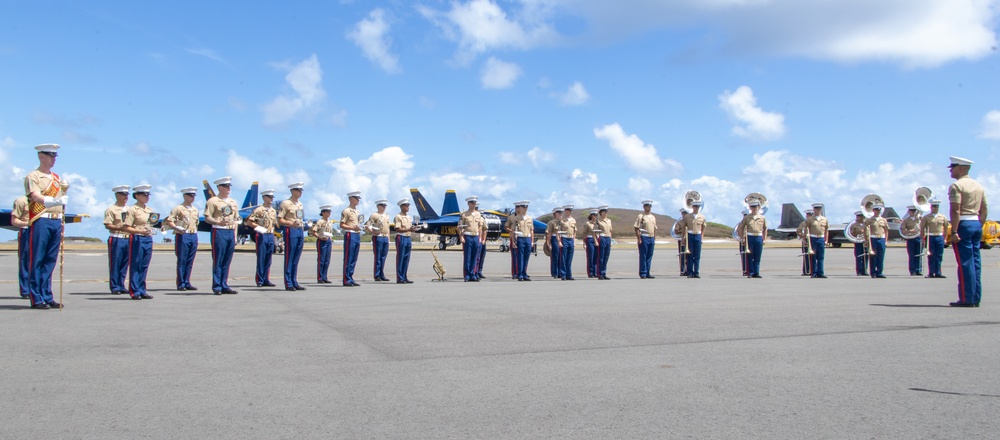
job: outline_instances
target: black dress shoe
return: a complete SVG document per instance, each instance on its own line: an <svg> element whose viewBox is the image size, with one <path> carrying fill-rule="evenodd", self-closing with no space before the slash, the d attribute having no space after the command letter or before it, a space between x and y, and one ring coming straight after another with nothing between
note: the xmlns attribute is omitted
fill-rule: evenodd
<svg viewBox="0 0 1000 440"><path fill-rule="evenodd" d="M222 292L220 291L213 291L213 294L216 295L222 295Z"/></svg>
<svg viewBox="0 0 1000 440"><path fill-rule="evenodd" d="M48 309L51 307L47 304L44 303L40 304L35 304L30 306L30 308L35 309Z"/></svg>
<svg viewBox="0 0 1000 440"><path fill-rule="evenodd" d="M110 292L112 293L110 294L115 295L119 295L123 292L119 290L114 290ZM27 298L27 296L22 295L22 298ZM180 290L182 289L177 289Z"/></svg>
<svg viewBox="0 0 1000 440"><path fill-rule="evenodd" d="M198 289L196 287L192 286L187 286L186 289L190 291L197 291Z"/></svg>
<svg viewBox="0 0 1000 440"><path fill-rule="evenodd" d="M654 279L655 277L656 276L649 275L645 277L648 279Z"/></svg>
<svg viewBox="0 0 1000 440"><path fill-rule="evenodd" d="M935 277L938 278L947 278L946 276L939 274Z"/></svg>
<svg viewBox="0 0 1000 440"><path fill-rule="evenodd" d="M153 299L153 296L148 294L142 294L139 296L143 299Z"/></svg>
<svg viewBox="0 0 1000 440"><path fill-rule="evenodd" d="M753 275L749 278L762 278L762 276L758 275Z"/></svg>
<svg viewBox="0 0 1000 440"><path fill-rule="evenodd" d="M223 289L221 292L224 294L236 294L239 292L235 290L227 288L228 289Z"/></svg>
<svg viewBox="0 0 1000 440"><path fill-rule="evenodd" d="M185 291L187 290L186 287L179 287L175 290L180 291Z"/></svg>
<svg viewBox="0 0 1000 440"><path fill-rule="evenodd" d="M143 297L136 295L138 296L132 296L131 299L134 300L141 300L142 298Z"/></svg>
<svg viewBox="0 0 1000 440"><path fill-rule="evenodd" d="M700 275L690 275L689 278L700 278Z"/></svg>
<svg viewBox="0 0 1000 440"><path fill-rule="evenodd" d="M45 304L50 308L52 308L56 309L61 308L61 304L57 302L53 301L49 302Z"/></svg>
<svg viewBox="0 0 1000 440"><path fill-rule="evenodd" d="M382 280L381 281L387 282L391 280L389 279L384 277L380 279Z"/></svg>
<svg viewBox="0 0 1000 440"><path fill-rule="evenodd" d="M887 277L883 276L885 275L877 275L873 277L876 278L882 279Z"/></svg>
<svg viewBox="0 0 1000 440"><path fill-rule="evenodd" d="M400 281L396 281L397 284L406 284L406 282L401 280Z"/></svg>
<svg viewBox="0 0 1000 440"><path fill-rule="evenodd" d="M30 295L21 295L21 298L24 299L29 299L30 297Z"/></svg>
<svg viewBox="0 0 1000 440"><path fill-rule="evenodd" d="M523 281L529 281L529 282L533 280L529 277L525 277L524 279L523 277Z"/></svg>
<svg viewBox="0 0 1000 440"><path fill-rule="evenodd" d="M295 291L297 290L293 287L286 287L285 290L288 291Z"/></svg>
<svg viewBox="0 0 1000 440"><path fill-rule="evenodd" d="M306 288L302 286L295 286L294 289L297 290L306 290Z"/></svg>
<svg viewBox="0 0 1000 440"><path fill-rule="evenodd" d="M948 306L955 307L976 307L979 305L971 303L956 302L952 302L948 304L950 305Z"/></svg>
<svg viewBox="0 0 1000 440"><path fill-rule="evenodd" d="M414 282L408 279L404 281L405 283L410 284L414 283Z"/></svg>
<svg viewBox="0 0 1000 440"><path fill-rule="evenodd" d="M270 287L275 287L277 286L273 283L269 282L265 283L264 282L263 286Z"/></svg>
<svg viewBox="0 0 1000 440"><path fill-rule="evenodd" d="M361 285L359 283L353 282L351 284L352 287L360 287Z"/></svg>
<svg viewBox="0 0 1000 440"><path fill-rule="evenodd" d="M572 281L576 279L571 277L566 277L568 278L565 278L565 280Z"/></svg>

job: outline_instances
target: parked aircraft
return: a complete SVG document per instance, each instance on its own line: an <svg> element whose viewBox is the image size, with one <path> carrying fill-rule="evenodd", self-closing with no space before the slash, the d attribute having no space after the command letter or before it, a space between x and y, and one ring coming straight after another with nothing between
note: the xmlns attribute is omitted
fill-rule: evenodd
<svg viewBox="0 0 1000 440"><path fill-rule="evenodd" d="M460 214L463 210L459 206L457 195L454 190L446 191L440 217L430 205L418 189L414 188L410 190L413 203L417 210L421 223L425 225L423 233L435 234L439 235L439 241L438 248L444 250L448 245L458 245L458 231L457 226ZM500 240L501 251L507 250L509 236L503 228L507 218L512 212L509 208L501 211L491 210L480 211L486 220L487 229L486 240L491 242ZM545 234L546 224L534 219L534 234Z"/></svg>
<svg viewBox="0 0 1000 440"><path fill-rule="evenodd" d="M12 209L0 209L0 227L13 231L17 231L19 228L12 226L11 221ZM74 223L80 223L85 218L89 218L89 214L81 214L67 213L65 216L65 221L67 224Z"/></svg>
<svg viewBox="0 0 1000 440"><path fill-rule="evenodd" d="M781 221L778 227L768 231L769 237L781 239L792 239L796 238L796 231L799 224L805 220L803 213L792 203L786 203L782 205L782 212ZM882 215L888 221L890 229L888 238L891 240L898 239L902 239L899 229L903 221L892 207L887 207ZM829 226L829 238L830 242L833 247L839 247L845 244L852 244L843 233L848 223L831 223Z"/></svg>

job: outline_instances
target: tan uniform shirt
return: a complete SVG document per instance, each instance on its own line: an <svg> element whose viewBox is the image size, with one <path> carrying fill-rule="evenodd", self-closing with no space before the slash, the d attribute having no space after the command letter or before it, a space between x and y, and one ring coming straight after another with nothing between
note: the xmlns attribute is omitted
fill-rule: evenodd
<svg viewBox="0 0 1000 440"><path fill-rule="evenodd" d="M912 235L919 232L920 225L921 221L919 217L915 215L911 216L908 215L902 219L901 229L904 233L908 235Z"/></svg>
<svg viewBox="0 0 1000 440"><path fill-rule="evenodd" d="M810 237L824 238L828 230L829 225L827 218L821 215L814 215L805 221L805 231Z"/></svg>
<svg viewBox="0 0 1000 440"><path fill-rule="evenodd" d="M575 219L571 217L564 217L561 227L563 232L566 234L560 236L564 238L575 238L577 234L577 223Z"/></svg>
<svg viewBox="0 0 1000 440"><path fill-rule="evenodd" d="M880 216L876 217L874 216L866 220L865 224L868 232L872 238L886 238L889 229L887 220Z"/></svg>
<svg viewBox="0 0 1000 440"><path fill-rule="evenodd" d="M604 219L598 219L595 226L596 228L595 232L600 236L605 236L612 237L612 222L610 218L606 218Z"/></svg>
<svg viewBox="0 0 1000 440"><path fill-rule="evenodd" d="M293 202L290 200L283 200L279 206L277 214L277 219L281 219L291 222L298 221L299 228L301 228L303 224L304 214L302 202Z"/></svg>
<svg viewBox="0 0 1000 440"><path fill-rule="evenodd" d="M686 229L688 233L697 234L702 234L706 221L705 217L700 213L697 214L689 213L684 216L684 224Z"/></svg>
<svg viewBox="0 0 1000 440"><path fill-rule="evenodd" d="M27 175L24 180L25 192L25 196L30 196L31 193L36 192L44 196L59 197L65 194L61 190L59 176L55 173L46 174L37 169ZM63 205L58 205L47 208L41 203L29 201L29 209L32 219L41 214L53 214L57 215L63 213Z"/></svg>
<svg viewBox="0 0 1000 440"><path fill-rule="evenodd" d="M921 220L921 225L920 227L922 234L933 235L943 235L946 233L946 229L948 225L948 220L943 214L937 213L939 214L926 214Z"/></svg>
<svg viewBox="0 0 1000 440"><path fill-rule="evenodd" d="M755 236L762 236L766 233L767 227L766 219L763 215L757 214L748 214L743 218L738 227L744 236L747 234Z"/></svg>
<svg viewBox="0 0 1000 440"><path fill-rule="evenodd" d="M964 176L951 184L948 190L949 202L953 205L959 205L959 216L975 215L979 216L981 208L985 212L987 203L984 188L977 182L968 176Z"/></svg>
<svg viewBox="0 0 1000 440"><path fill-rule="evenodd" d="M247 221L252 220L258 226L265 228L269 234L273 234L278 226L277 219L277 211L272 207L267 207L262 205L258 207L248 216Z"/></svg>
<svg viewBox="0 0 1000 440"><path fill-rule="evenodd" d="M149 216L154 213L151 207L145 206L132 205L128 209L124 224L133 228L144 229L151 229L153 225Z"/></svg>
<svg viewBox="0 0 1000 440"><path fill-rule="evenodd" d="M798 225L796 229L796 233L798 237L803 238L807 236L807 232L806 223L808 221L803 221Z"/></svg>
<svg viewBox="0 0 1000 440"><path fill-rule="evenodd" d="M206 218L211 218L218 222L226 220L230 222L229 226L213 226L217 228L226 229L235 229L241 220L239 214L237 202L231 198L222 199L217 196L211 198L206 202L205 215Z"/></svg>
<svg viewBox="0 0 1000 440"><path fill-rule="evenodd" d="M172 209L168 217L172 222L174 226L184 229L181 233L177 229L173 229L175 234L192 234L198 232L199 216L198 208L193 205L187 207L182 204Z"/></svg>
<svg viewBox="0 0 1000 440"><path fill-rule="evenodd" d="M310 233L314 236L323 241L331 239L332 237L333 226L334 222L331 220L324 219L320 219L315 222L310 229Z"/></svg>
<svg viewBox="0 0 1000 440"><path fill-rule="evenodd" d="M526 214L524 215L513 215L512 232L515 237L534 237L534 225L533 218Z"/></svg>
<svg viewBox="0 0 1000 440"><path fill-rule="evenodd" d="M25 222L29 221L29 204L26 196L22 196L24 197L19 197L14 200L12 209L11 218L14 219L18 219ZM29 226L25 226L21 229L25 229ZM121 221L121 217L119 217L119 222Z"/></svg>
<svg viewBox="0 0 1000 440"><path fill-rule="evenodd" d="M412 219L409 215L405 215L401 213L395 216L393 221L393 225L396 230L399 231L402 229L409 229L412 225ZM411 237L411 232L408 231L404 232L397 232L397 235L407 237Z"/></svg>
<svg viewBox="0 0 1000 440"><path fill-rule="evenodd" d="M390 233L390 221L387 214L375 212L371 214L365 224L372 231L372 235L377 236L388 236Z"/></svg>
<svg viewBox="0 0 1000 440"><path fill-rule="evenodd" d="M116 229L123 224L128 213L129 207L125 206L119 206L118 204L114 204L105 209L103 224L107 226L111 226L117 228L113 231L108 230L113 234L122 234L126 239L129 235L127 232Z"/></svg>
<svg viewBox="0 0 1000 440"><path fill-rule="evenodd" d="M655 235L656 224L656 220L653 214L648 214L640 213L633 225L634 228L640 228L640 234L647 235Z"/></svg>
<svg viewBox="0 0 1000 440"><path fill-rule="evenodd" d="M859 222L855 221L851 226L850 233L855 237L865 237L865 231L866 219Z"/></svg>
<svg viewBox="0 0 1000 440"><path fill-rule="evenodd" d="M357 210L351 207L347 207L342 211L340 223L342 229L345 229L351 232L358 233L352 228L359 226L359 219Z"/></svg>
<svg viewBox="0 0 1000 440"><path fill-rule="evenodd" d="M468 210L461 213L458 224L460 232L466 235L480 235L485 226L485 223L481 213L473 210ZM466 226L463 229L462 226Z"/></svg>
<svg viewBox="0 0 1000 440"><path fill-rule="evenodd" d="M588 221L583 223L583 235L585 238L590 237L592 238L595 232L596 226L596 221L592 222Z"/></svg>

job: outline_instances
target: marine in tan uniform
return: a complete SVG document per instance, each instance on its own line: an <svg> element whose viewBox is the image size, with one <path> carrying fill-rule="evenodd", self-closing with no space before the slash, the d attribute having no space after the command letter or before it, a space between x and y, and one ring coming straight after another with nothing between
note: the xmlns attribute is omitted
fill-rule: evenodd
<svg viewBox="0 0 1000 440"><path fill-rule="evenodd" d="M287 291L307 290L298 283L298 266L304 246L304 209L300 199L304 191L304 182L296 182L289 185L290 197L279 204L277 215L278 226L283 227L283 238L285 243L284 262L284 286Z"/></svg>
<svg viewBox="0 0 1000 440"><path fill-rule="evenodd" d="M588 215L587 221L583 223L582 230L585 245L586 255L586 265L588 278L596 278L598 275L598 256L596 244L597 233L595 232L597 223L598 213L598 209L591 209Z"/></svg>
<svg viewBox="0 0 1000 440"><path fill-rule="evenodd" d="M920 225L921 236L925 244L928 266L928 273L927 278L946 278L942 273L941 269L942 265L945 239L944 237L949 227L949 223L946 217L939 212L941 202L938 200L931 200L930 205L931 209L929 213L922 217Z"/></svg>
<svg viewBox="0 0 1000 440"><path fill-rule="evenodd" d="M829 241L829 223L823 212L825 206L821 203L814 203L812 206L814 213L805 222L804 229L809 245L811 273L811 278L826 278L824 267L826 245Z"/></svg>
<svg viewBox="0 0 1000 440"><path fill-rule="evenodd" d="M414 283L408 277L408 269L412 244L412 240L411 235L415 230L412 219L408 213L410 206L410 201L407 197L396 202L400 211L393 219L393 227L396 233L395 241L396 259L396 284L403 284Z"/></svg>
<svg viewBox="0 0 1000 440"><path fill-rule="evenodd" d="M922 246L922 240L920 236L920 225L921 219L915 206L911 205L907 207L907 213L903 218L900 227L900 233L913 238L905 238L908 261L908 269L910 276L922 276L922 262L921 258Z"/></svg>
<svg viewBox="0 0 1000 440"><path fill-rule="evenodd" d="M343 286L355 287L361 285L354 281L353 276L360 248L360 237L362 233L362 229L361 224L362 218L357 210L357 206L361 199L361 191L354 191L347 194L350 205L341 212L340 227L344 234Z"/></svg>
<svg viewBox="0 0 1000 440"><path fill-rule="evenodd" d="M66 191L68 187L53 170L60 146L56 144L42 144L35 147L40 166L27 175L24 180L25 194L29 203L30 242L29 293L32 309L62 308L62 304L54 300L51 287L53 271L60 251L63 228L64 207L68 202Z"/></svg>
<svg viewBox="0 0 1000 440"><path fill-rule="evenodd" d="M211 234L212 255L213 259L212 270L212 290L214 295L231 294L239 293L228 285L228 277L236 242L236 228L242 221L236 201L230 197L232 178L227 176L214 180L218 193L207 201L204 213L205 221L213 227Z"/></svg>
<svg viewBox="0 0 1000 440"><path fill-rule="evenodd" d="M812 250L808 233L806 227L806 223L812 216L814 212L812 209L804 210L805 219L796 227L796 235L801 242L802 260L802 276L811 276L812 272L812 256L814 252Z"/></svg>
<svg viewBox="0 0 1000 440"><path fill-rule="evenodd" d="M987 221L988 211L985 189L968 175L973 161L964 158L951 156L949 165L951 177L956 180L949 186L948 195L950 204L951 230L950 241L953 245L958 263L959 293L959 300L949 304L956 307L978 307L981 301L982 287L981 277L982 265L980 251L983 223Z"/></svg>
<svg viewBox="0 0 1000 440"><path fill-rule="evenodd" d="M600 205L598 208L598 218L596 222L594 233L595 233L595 243L599 257L599 268L598 279L603 280L607 280L611 279L607 275L607 268L610 256L612 236L613 230L612 221L608 216L608 205Z"/></svg>
<svg viewBox="0 0 1000 440"><path fill-rule="evenodd" d="M370 231L372 235L373 255L373 279L380 282L389 280L384 273L386 259L388 254L389 246L390 225L392 221L386 213L387 203L387 199L380 199L375 202L377 211L369 216L368 220L365 224L366 230Z"/></svg>
<svg viewBox="0 0 1000 440"><path fill-rule="evenodd" d="M865 218L862 211L855 211L856 220L850 224L850 232L853 237L860 237L861 241L854 244L855 267L857 276L868 276L867 268L869 263L869 258L867 246L867 242L864 238L866 233Z"/></svg>
<svg viewBox="0 0 1000 440"><path fill-rule="evenodd" d="M198 226L200 222L198 209L194 204L197 192L197 187L187 187L180 190L183 200L181 204L173 208L162 224L174 232L175 253L177 260L176 288L180 291L188 290L193 291L198 290L190 281L198 246Z"/></svg>
<svg viewBox="0 0 1000 440"><path fill-rule="evenodd" d="M125 231L130 234L130 241L129 252L130 256L129 279L129 294L133 300L152 299L146 289L146 280L152 256L152 236L155 232L155 228L161 216L148 206L150 195L151 185L141 184L133 187L133 197L136 201L128 210L124 221Z"/></svg>
<svg viewBox="0 0 1000 440"><path fill-rule="evenodd" d="M766 219L760 212L760 200L751 199L748 203L750 211L742 220L737 227L737 231L742 241L746 242L748 250L747 255L747 276L750 278L762 278L760 274L760 265L763 248L767 240L767 223Z"/></svg>
<svg viewBox="0 0 1000 440"><path fill-rule="evenodd" d="M548 222L546 230L546 241L550 250L550 273L553 278L564 279L563 268L561 261L563 244L559 234L566 234L563 230L564 225L562 217L563 211L562 207L557 207L552 210L553 218Z"/></svg>
<svg viewBox="0 0 1000 440"><path fill-rule="evenodd" d="M655 246L656 218L651 212L652 200L642 200L643 212L638 215L633 225L634 230L638 247L639 261L639 275L641 279L650 279L655 278L650 272L652 259Z"/></svg>
<svg viewBox="0 0 1000 440"><path fill-rule="evenodd" d="M866 238L870 244L872 253L869 259L869 273L872 278L885 278L883 273L884 265L884 259L886 248L886 242L888 235L889 229L887 220L881 217L883 206L877 204L872 206L872 210L874 215L866 220Z"/></svg>
<svg viewBox="0 0 1000 440"><path fill-rule="evenodd" d="M704 215L700 213L703 201L693 201L691 204L692 212L685 215L683 220L685 229L687 232L687 278L700 278L700 259L703 233L706 222Z"/></svg>
<svg viewBox="0 0 1000 440"><path fill-rule="evenodd" d="M510 228L508 231L512 238L512 247L511 251L515 258L516 263L515 278L519 281L531 281L530 277L527 273L528 262L532 251L534 236L534 219L526 213L530 201L522 200L515 203L515 212L510 223Z"/></svg>
<svg viewBox="0 0 1000 440"><path fill-rule="evenodd" d="M465 199L469 208L460 214L459 220L457 226L459 233L459 240L463 247L463 277L466 282L478 282L480 278L475 275L478 270L478 255L480 243L485 239L485 222L481 214L475 208L479 198L475 196L471 196Z"/></svg>
<svg viewBox="0 0 1000 440"><path fill-rule="evenodd" d="M319 207L321 218L315 222L309 230L309 234L316 238L317 254L317 282L321 284L332 284L328 276L328 272L331 261L333 230L334 221L330 219L332 211L332 205L328 204Z"/></svg>
<svg viewBox="0 0 1000 440"><path fill-rule="evenodd" d="M129 266L129 242L130 235L125 230L124 221L128 210L127 203L130 187L126 185L119 185L112 188L117 201L105 210L103 224L109 233L108 244L109 274L109 286L111 294L116 295L128 293L125 281Z"/></svg>
<svg viewBox="0 0 1000 440"><path fill-rule="evenodd" d="M261 192L262 205L255 208L245 220L245 225L253 230L256 258L255 283L256 287L273 287L277 286L269 279L270 270L275 250L275 231L278 226L277 219L277 211L273 206L275 189L268 189Z"/></svg>

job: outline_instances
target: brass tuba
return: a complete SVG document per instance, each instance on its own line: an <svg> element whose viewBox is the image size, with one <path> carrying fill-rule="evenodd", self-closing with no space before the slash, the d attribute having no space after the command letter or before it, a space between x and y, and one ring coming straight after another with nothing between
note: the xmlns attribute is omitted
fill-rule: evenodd
<svg viewBox="0 0 1000 440"><path fill-rule="evenodd" d="M765 215L767 211L768 207L768 201L766 197L762 193L754 192L747 195L744 200L744 208L749 214L750 210L750 205L749 205L752 200L756 200L760 202L760 206L759 210L761 215Z"/></svg>
<svg viewBox="0 0 1000 440"><path fill-rule="evenodd" d="M933 194L932 190L927 187L919 187L914 191L913 200L913 204L917 209L920 212L924 214L930 212L930 201L932 200Z"/></svg>
<svg viewBox="0 0 1000 440"><path fill-rule="evenodd" d="M684 197L685 201L684 204L684 208L689 212L693 212L693 202L699 201L703 202L702 207L700 211L704 211L704 204L701 194L697 191L691 190L686 192Z"/></svg>
<svg viewBox="0 0 1000 440"><path fill-rule="evenodd" d="M880 205L884 207L884 200L878 195L873 193L865 196L860 203L861 212L865 218L870 218L874 216L873 206ZM865 241L865 245L868 255L874 255L876 250L872 247L871 236L871 232L866 226Z"/></svg>

